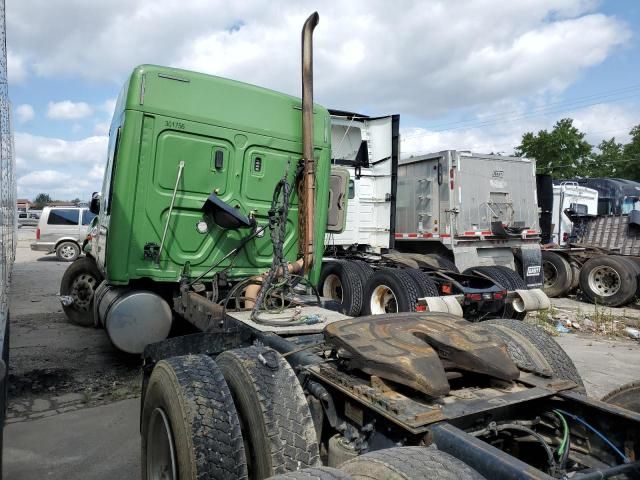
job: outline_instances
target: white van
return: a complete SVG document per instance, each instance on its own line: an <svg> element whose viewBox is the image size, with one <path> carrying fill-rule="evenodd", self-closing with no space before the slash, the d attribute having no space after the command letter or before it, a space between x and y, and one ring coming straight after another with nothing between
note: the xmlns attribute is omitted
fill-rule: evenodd
<svg viewBox="0 0 640 480"><path fill-rule="evenodd" d="M45 207L41 214L36 232L36 241L31 244L31 250L51 253L55 252L58 258L63 261L74 261L81 254L81 246L87 232L87 227L95 216L88 208L68 207Z"/></svg>

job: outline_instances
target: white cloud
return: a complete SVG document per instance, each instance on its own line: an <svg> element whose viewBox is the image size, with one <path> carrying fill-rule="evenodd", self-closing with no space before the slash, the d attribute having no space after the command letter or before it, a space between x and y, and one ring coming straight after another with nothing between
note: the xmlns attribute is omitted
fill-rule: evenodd
<svg viewBox="0 0 640 480"><path fill-rule="evenodd" d="M526 0L406 1L399 5L381 0L368 0L295 3L283 0L234 2L157 0L152 5L143 0L42 2L21 0L8 9L8 27L12 32L12 49L32 61L32 69L41 76L81 76L85 78L122 82L133 66L140 63L170 64L217 74L299 95L299 38L303 19L317 5L322 16L315 37L316 99L329 107L366 111L375 115L396 111L427 119L453 108L484 105L501 98L545 91L561 91L588 68L605 60L615 48L629 41L629 27L617 18L597 13L597 0ZM119 14L126 7L127 16Z"/></svg>
<svg viewBox="0 0 640 480"><path fill-rule="evenodd" d="M111 117L114 113L115 107L117 100L116 98L110 98L112 99L105 100L102 104L100 108Z"/></svg>
<svg viewBox="0 0 640 480"><path fill-rule="evenodd" d="M74 166L80 164L92 164L105 161L107 152L108 136L93 136L75 141L70 141L54 138L37 136L26 133L18 132L15 135L15 142L16 154L30 163L38 164Z"/></svg>
<svg viewBox="0 0 640 480"><path fill-rule="evenodd" d="M57 102L49 102L48 107L47 116L53 119L72 120L85 118L89 116L93 113L93 109L85 102L73 102L68 100Z"/></svg>
<svg viewBox="0 0 640 480"><path fill-rule="evenodd" d="M108 136L93 136L75 141L67 141L61 139L37 136L18 131L15 135L16 164L18 192L20 196L32 198L39 193L44 192L48 193L54 198L63 200L77 197L87 200L91 192L99 190L102 182L102 174L107 154Z"/></svg>
<svg viewBox="0 0 640 480"><path fill-rule="evenodd" d="M574 118L574 126L586 134L585 139L596 147L601 140L613 137L623 143L629 140L628 132L635 125L640 123L640 106L636 104L623 105L612 103L606 103L558 113L527 117L522 108L515 107L508 116L498 116L486 117L487 120L491 119L495 123L472 127L478 123L465 124L470 128L453 124L447 129L403 128L401 134L402 139L401 152L402 157L451 149L470 150L481 153L492 153L512 154L521 141L523 134L530 131L535 133L543 129L551 130L556 121L562 118ZM482 113L476 117L483 119Z"/></svg>
<svg viewBox="0 0 640 480"><path fill-rule="evenodd" d="M23 124L32 120L35 116L35 112L33 108L30 104L21 104L15 108L15 114L17 118L19 124Z"/></svg>
<svg viewBox="0 0 640 480"><path fill-rule="evenodd" d="M95 135L108 136L110 125L110 123L108 122L97 122L94 126L94 131Z"/></svg>
<svg viewBox="0 0 640 480"><path fill-rule="evenodd" d="M10 84L19 83L23 82L27 76L27 68L24 61L23 57L13 52L9 49L7 53L7 68L8 80Z"/></svg>

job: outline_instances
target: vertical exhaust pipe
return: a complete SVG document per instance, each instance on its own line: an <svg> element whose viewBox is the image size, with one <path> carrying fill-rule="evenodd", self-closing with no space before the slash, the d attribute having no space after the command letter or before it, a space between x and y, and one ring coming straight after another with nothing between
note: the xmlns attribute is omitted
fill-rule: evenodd
<svg viewBox="0 0 640 480"><path fill-rule="evenodd" d="M302 207L299 212L300 220L299 236L302 242L302 257L304 265L304 272L308 273L313 263L314 243L315 173L315 164L313 147L314 141L313 86L313 47L312 38L313 32L319 21L319 14L315 12L305 21L302 31L302 130L303 160L304 164L302 192L301 198Z"/></svg>

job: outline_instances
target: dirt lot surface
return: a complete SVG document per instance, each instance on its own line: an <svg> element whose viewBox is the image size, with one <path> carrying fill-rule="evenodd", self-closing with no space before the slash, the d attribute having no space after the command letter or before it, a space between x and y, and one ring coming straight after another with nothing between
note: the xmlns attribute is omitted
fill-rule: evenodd
<svg viewBox="0 0 640 480"><path fill-rule="evenodd" d="M57 261L54 256L31 251L29 245L34 237L34 229L25 227L19 230L20 237L11 295L11 348L9 416L5 429L4 478L15 480L42 478L55 479L81 478L85 480L112 479L125 480L139 478L140 443L138 426L140 374L139 360L119 354L112 346L103 330L77 327L67 323L57 296L60 280L68 264ZM573 359L584 379L589 394L598 397L621 384L640 377L640 342L620 338L610 339L579 333L556 337Z"/></svg>
<svg viewBox="0 0 640 480"><path fill-rule="evenodd" d="M82 407L98 405L133 396L137 396L140 384L140 363L138 358L124 355L114 349L103 330L75 326L68 323L57 296L60 280L68 264L57 260L55 256L31 251L29 246L34 237L34 228L23 227L19 231L19 242L11 294L11 354L9 384L9 422L16 422L48 416Z"/></svg>

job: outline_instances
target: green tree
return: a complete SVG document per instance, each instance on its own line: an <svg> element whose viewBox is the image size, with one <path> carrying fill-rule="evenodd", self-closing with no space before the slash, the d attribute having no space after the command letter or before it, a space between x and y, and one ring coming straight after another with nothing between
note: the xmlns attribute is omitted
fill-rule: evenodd
<svg viewBox="0 0 640 480"><path fill-rule="evenodd" d="M532 132L525 133L520 144L515 151L517 155L536 159L538 173L549 174L558 179L568 178L581 175L588 158L592 150L592 146L584 139L585 134L573 126L573 120L569 118L558 120L550 133L546 130L540 130L537 135Z"/></svg>
<svg viewBox="0 0 640 480"><path fill-rule="evenodd" d="M46 193L39 193L35 198L33 204L35 209L41 209L49 203L53 202L52 201L51 197Z"/></svg>
<svg viewBox="0 0 640 480"><path fill-rule="evenodd" d="M640 181L640 124L632 128L630 132L631 138L630 142L624 145L623 151L624 165L623 163L622 173L623 177L629 179L636 181Z"/></svg>
<svg viewBox="0 0 640 480"><path fill-rule="evenodd" d="M597 152L593 152L590 158L583 163L581 174L587 177L618 177L623 176L623 172L625 167L623 163L624 157L624 144L616 142L615 137L609 140L604 140L597 146Z"/></svg>

